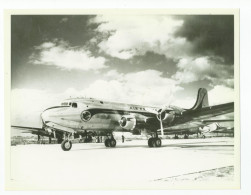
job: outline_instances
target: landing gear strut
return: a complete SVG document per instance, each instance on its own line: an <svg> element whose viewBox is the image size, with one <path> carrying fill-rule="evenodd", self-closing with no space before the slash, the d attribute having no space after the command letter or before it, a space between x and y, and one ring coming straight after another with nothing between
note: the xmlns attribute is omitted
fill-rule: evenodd
<svg viewBox="0 0 251 195"><path fill-rule="evenodd" d="M62 138L58 138L57 141L58 144L60 144L64 141L63 140Z"/></svg>
<svg viewBox="0 0 251 195"><path fill-rule="evenodd" d="M161 147L162 142L160 138L158 136L157 132L155 132L152 137L148 139L148 146L151 147Z"/></svg>
<svg viewBox="0 0 251 195"><path fill-rule="evenodd" d="M184 136L184 139L188 139L188 135L186 133Z"/></svg>
<svg viewBox="0 0 251 195"><path fill-rule="evenodd" d="M105 146L108 147L115 147L116 145L116 141L111 133L110 137L108 136L106 137L108 137L105 141Z"/></svg>

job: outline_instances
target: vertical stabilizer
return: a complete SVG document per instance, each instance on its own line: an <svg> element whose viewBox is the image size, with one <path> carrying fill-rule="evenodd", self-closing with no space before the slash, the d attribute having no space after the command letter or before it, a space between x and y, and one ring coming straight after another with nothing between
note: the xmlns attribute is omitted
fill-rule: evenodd
<svg viewBox="0 0 251 195"><path fill-rule="evenodd" d="M208 98L208 94L206 89L204 88L199 88L198 92L197 99L194 105L191 109L193 110L197 110L202 108L204 107L208 107L209 105Z"/></svg>

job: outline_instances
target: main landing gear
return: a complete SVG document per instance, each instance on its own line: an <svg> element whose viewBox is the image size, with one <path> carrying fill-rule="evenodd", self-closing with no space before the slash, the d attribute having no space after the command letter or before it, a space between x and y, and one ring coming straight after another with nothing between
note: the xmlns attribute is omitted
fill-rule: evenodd
<svg viewBox="0 0 251 195"><path fill-rule="evenodd" d="M105 146L108 147L115 147L116 145L116 141L111 133L110 138L108 134L107 138L108 137L105 141Z"/></svg>
<svg viewBox="0 0 251 195"><path fill-rule="evenodd" d="M162 142L160 138L158 136L157 132L155 132L152 137L148 139L148 146L151 147L161 147Z"/></svg>

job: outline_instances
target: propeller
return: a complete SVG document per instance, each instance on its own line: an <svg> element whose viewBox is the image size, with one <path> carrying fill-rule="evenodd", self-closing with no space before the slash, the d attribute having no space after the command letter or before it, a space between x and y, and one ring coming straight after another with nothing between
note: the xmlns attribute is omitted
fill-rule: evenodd
<svg viewBox="0 0 251 195"><path fill-rule="evenodd" d="M173 111L173 109L169 106L165 106L165 107L159 110L158 116L157 118L159 119L160 123L161 134L162 138L164 136L163 123L163 119L167 118L166 117L166 113L169 113Z"/></svg>
<svg viewBox="0 0 251 195"><path fill-rule="evenodd" d="M169 106L164 106L164 107L160 109L157 111L153 109L149 108L145 109L148 111L153 113L157 115L158 120L160 121L160 126L161 134L162 138L164 135L163 122L163 118L164 120L166 115L165 115L168 111L168 113L174 110Z"/></svg>

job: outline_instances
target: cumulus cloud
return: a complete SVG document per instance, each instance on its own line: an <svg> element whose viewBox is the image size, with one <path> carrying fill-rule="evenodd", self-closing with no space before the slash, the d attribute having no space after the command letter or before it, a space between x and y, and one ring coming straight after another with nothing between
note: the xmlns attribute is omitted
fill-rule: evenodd
<svg viewBox="0 0 251 195"><path fill-rule="evenodd" d="M178 71L172 76L172 78L178 80L179 83L189 83L195 81L203 80L206 79L211 81L212 85L216 85L223 84L226 86L231 87L233 88L234 80L234 68L235 67L222 64L220 58L212 58L208 56L202 56L204 57L192 58L184 58L179 60L177 64Z"/></svg>
<svg viewBox="0 0 251 195"><path fill-rule="evenodd" d="M77 97L81 96L81 92L73 88L69 88L64 91L65 92L57 93L49 90L27 89L15 89L11 91L11 121L12 125L21 125L26 126L41 127L42 124L40 119L40 115L46 108L60 105L62 100L72 97Z"/></svg>
<svg viewBox="0 0 251 195"><path fill-rule="evenodd" d="M180 37L184 37L193 45L192 50L195 55L213 55L222 57L224 64L232 65L234 62L234 15L197 15L195 16L187 15L185 16L180 16L176 17L184 21L183 25L175 32L175 36Z"/></svg>
<svg viewBox="0 0 251 195"><path fill-rule="evenodd" d="M101 41L98 46L99 46L100 50L114 57L125 59L129 59L136 55L141 55L148 51L154 51L155 53L164 54L168 57L175 55L179 55L180 56L185 54L185 50L191 46L187 43L185 38L178 37L174 37L174 32L183 24L182 20L173 19L171 16L155 15L147 15L143 16L135 15L100 15L96 17L91 19L91 23L100 23L97 29L97 31L105 34L109 33L108 38ZM182 50L179 48L183 48Z"/></svg>
<svg viewBox="0 0 251 195"><path fill-rule="evenodd" d="M12 125L18 125L38 127L42 126L40 119L41 112L45 109L52 106L59 105L64 99L78 97L91 97L104 100L111 101L144 105L150 105L161 106L170 104L185 108L191 108L195 102L194 97L185 97L178 99L174 97L176 92L184 89L179 87L175 81L171 79L163 78L160 72L153 70L149 70L136 73L124 74L121 80L117 80L113 79L109 80L97 80L84 89L80 90L70 88L62 92L58 93L46 90L22 89L14 89L11 93L11 121ZM234 89L226 87L222 85L218 85L208 92L210 105L215 105L230 102L234 100Z"/></svg>
<svg viewBox="0 0 251 195"><path fill-rule="evenodd" d="M114 79L118 73L114 72L109 75L110 80L97 80L84 89L80 90L70 88L63 92L57 93L51 91L45 90L21 89L15 89L11 91L12 100L11 98L12 106L12 124L19 125L39 126L40 114L43 110L51 106L59 105L64 99L72 97L91 97L110 101L148 105L160 105L167 104L176 92L183 89L177 86L174 80L162 77L162 73L154 70L141 71L141 72L125 74L122 75L120 80Z"/></svg>
<svg viewBox="0 0 251 195"><path fill-rule="evenodd" d="M215 105L224 103L233 102L234 100L234 89L221 85L216 85L213 89L208 92L209 102L210 105Z"/></svg>
<svg viewBox="0 0 251 195"><path fill-rule="evenodd" d="M183 97L182 99L178 99L176 98L172 101L170 103L171 105L175 105L175 106L187 109L193 108L192 107L195 103L196 99L193 97Z"/></svg>
<svg viewBox="0 0 251 195"><path fill-rule="evenodd" d="M178 84L172 79L162 77L162 72L154 70L145 70L147 71L142 71L134 73L129 73L123 75L114 71L109 74L113 78L117 78L118 75L120 78L119 80L115 79L108 80L98 80L90 85L86 90L85 88L85 93L94 97L100 97L100 93L107 100L127 102L128 103L142 104L151 105L161 105L165 104L169 102L170 98L173 98L173 94L179 90L182 90L182 88L176 85Z"/></svg>
<svg viewBox="0 0 251 195"><path fill-rule="evenodd" d="M34 47L35 51L30 57L30 60L33 64L38 65L56 66L56 67L67 70L78 69L86 71L91 70L99 70L107 67L105 64L106 61L104 57L98 57L92 56L91 52L85 49L86 48L76 47L70 47L70 46L67 42L61 41L56 41L52 42L44 42L43 44Z"/></svg>

